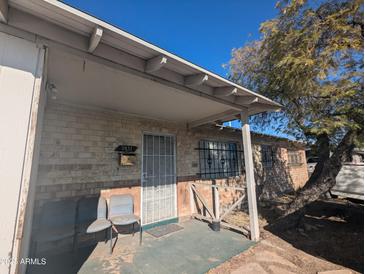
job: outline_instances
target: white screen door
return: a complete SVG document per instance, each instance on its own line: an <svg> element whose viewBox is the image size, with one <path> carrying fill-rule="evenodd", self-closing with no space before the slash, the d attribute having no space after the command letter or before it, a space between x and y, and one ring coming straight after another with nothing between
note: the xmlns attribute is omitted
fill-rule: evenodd
<svg viewBox="0 0 365 274"><path fill-rule="evenodd" d="M175 154L175 141L173 136L167 135L160 135L144 134L143 139L142 187L142 222L144 225L170 219L176 217L176 172L175 163L176 159Z"/></svg>

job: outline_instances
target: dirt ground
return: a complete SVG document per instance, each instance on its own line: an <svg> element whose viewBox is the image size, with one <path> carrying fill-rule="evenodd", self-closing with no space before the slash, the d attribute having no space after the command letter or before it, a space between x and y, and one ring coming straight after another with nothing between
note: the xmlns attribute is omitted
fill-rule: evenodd
<svg viewBox="0 0 365 274"><path fill-rule="evenodd" d="M347 273L363 273L364 269L364 218L363 205L339 199L321 200L308 206L305 216L301 219L298 226L285 230L273 230L270 226L277 217L276 212L281 203L287 202L291 199L287 197L280 201L259 206L260 219L261 241L251 249L236 256L209 272L209 274L228 273L236 274L241 273L315 273L332 270L347 270ZM248 224L248 215L241 211L232 214L227 218L227 222L243 226Z"/></svg>

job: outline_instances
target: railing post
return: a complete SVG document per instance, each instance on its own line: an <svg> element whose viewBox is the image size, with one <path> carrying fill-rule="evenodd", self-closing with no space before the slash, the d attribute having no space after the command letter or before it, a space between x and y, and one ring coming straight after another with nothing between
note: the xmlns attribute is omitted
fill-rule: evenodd
<svg viewBox="0 0 365 274"><path fill-rule="evenodd" d="M259 241L259 230L258 215L256 198L256 194L254 174L254 166L253 159L251 142L250 133L250 127L248 121L248 110L246 110L241 112L242 132L242 138L244 154L246 176L246 180L248 201L249 210L250 226L251 240L255 241Z"/></svg>
<svg viewBox="0 0 365 274"><path fill-rule="evenodd" d="M214 186L213 185L214 201L214 209L215 217L215 221L220 221L220 203L218 187Z"/></svg>
<svg viewBox="0 0 365 274"><path fill-rule="evenodd" d="M189 189L190 203L190 207L191 217L193 217L193 215L195 212L195 207L193 194L192 185L190 182L188 185Z"/></svg>

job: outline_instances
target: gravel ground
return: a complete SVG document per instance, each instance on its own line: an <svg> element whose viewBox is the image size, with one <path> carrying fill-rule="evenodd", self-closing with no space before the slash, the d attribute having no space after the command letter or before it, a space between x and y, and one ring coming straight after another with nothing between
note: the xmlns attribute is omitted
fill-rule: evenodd
<svg viewBox="0 0 365 274"><path fill-rule="evenodd" d="M331 200L315 202L308 207L305 217L301 219L299 226L283 231L269 231L269 223L276 219L275 208L279 203L259 208L260 218L261 241L251 249L236 256L214 269L208 272L209 274L228 273L284 273L315 273L332 270L341 270L345 273L363 273L364 253L363 237L364 225L363 205L351 203L345 200L331 199ZM248 224L248 215L242 211L231 214L227 219L228 222L240 226Z"/></svg>

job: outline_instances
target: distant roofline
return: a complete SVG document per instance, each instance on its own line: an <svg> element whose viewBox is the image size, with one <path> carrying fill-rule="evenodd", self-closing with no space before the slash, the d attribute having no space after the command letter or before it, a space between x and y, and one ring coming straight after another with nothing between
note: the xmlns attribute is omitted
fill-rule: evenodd
<svg viewBox="0 0 365 274"><path fill-rule="evenodd" d="M304 142L303 142L295 140L291 140L287 138L283 137L276 136L268 134L257 132L251 130L251 134L258 136L267 137L274 139L285 141L290 142L288 143L293 143L305 146L308 145ZM228 126L215 125L218 128L229 130L233 130L239 132L241 132L241 129L236 127Z"/></svg>

